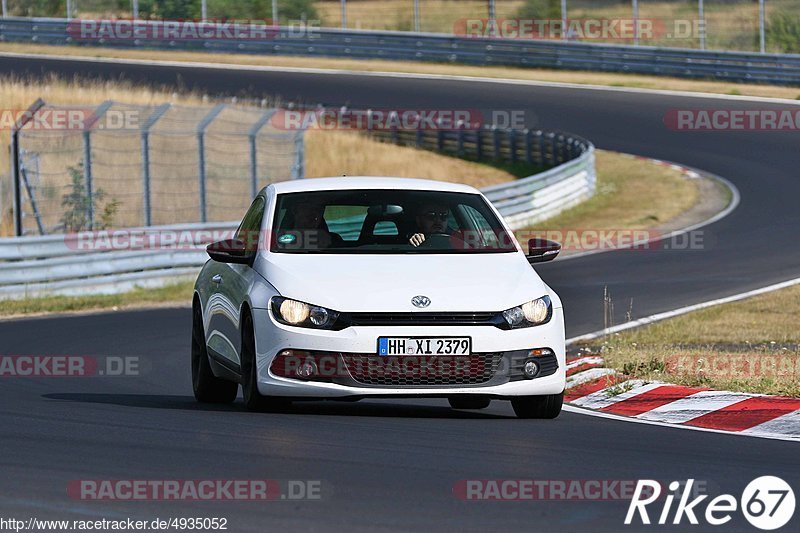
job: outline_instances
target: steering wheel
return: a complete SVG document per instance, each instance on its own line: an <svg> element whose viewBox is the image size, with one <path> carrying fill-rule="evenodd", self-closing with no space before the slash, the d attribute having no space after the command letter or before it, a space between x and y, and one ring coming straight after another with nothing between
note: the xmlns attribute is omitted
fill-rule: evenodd
<svg viewBox="0 0 800 533"><path fill-rule="evenodd" d="M432 247L444 249L448 249L452 246L450 241L451 237L448 233L433 233L428 235L425 240L421 245L427 247Z"/></svg>

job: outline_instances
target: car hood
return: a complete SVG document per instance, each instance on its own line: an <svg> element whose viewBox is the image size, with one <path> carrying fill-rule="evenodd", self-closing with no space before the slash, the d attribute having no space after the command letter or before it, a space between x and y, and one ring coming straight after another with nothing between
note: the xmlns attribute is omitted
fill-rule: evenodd
<svg viewBox="0 0 800 533"><path fill-rule="evenodd" d="M549 293L548 289L521 253L491 253L487 254L429 255L425 254L391 255L338 255L270 254L260 263L265 277L283 296L340 311L357 312L417 312L502 311ZM416 295L426 296L432 301L426 309L418 309L412 305L411 300Z"/></svg>

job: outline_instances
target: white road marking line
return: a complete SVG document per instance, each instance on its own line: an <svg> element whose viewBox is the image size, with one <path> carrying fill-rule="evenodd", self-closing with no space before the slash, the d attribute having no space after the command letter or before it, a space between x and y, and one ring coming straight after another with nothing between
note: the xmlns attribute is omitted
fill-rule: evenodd
<svg viewBox="0 0 800 533"><path fill-rule="evenodd" d="M754 397L754 395L741 393L735 393L724 391L702 391L661 406L636 416L640 419L677 424L681 424L709 413L729 406L744 400Z"/></svg>
<svg viewBox="0 0 800 533"><path fill-rule="evenodd" d="M567 339L566 343L569 345L582 341L593 340L604 336L650 324L656 322L686 314L695 311L719 305L740 301L745 299L790 287L800 284L800 278L790 280L747 292L737 294L727 297L696 304L665 312L656 314L595 332Z"/></svg>

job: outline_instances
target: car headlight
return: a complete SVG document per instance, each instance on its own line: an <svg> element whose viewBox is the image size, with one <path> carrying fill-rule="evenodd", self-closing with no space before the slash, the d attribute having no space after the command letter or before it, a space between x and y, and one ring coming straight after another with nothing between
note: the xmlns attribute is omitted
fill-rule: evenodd
<svg viewBox="0 0 800 533"><path fill-rule="evenodd" d="M273 314L277 321L286 325L319 329L332 329L338 318L339 313L329 309L282 297L275 296L271 300L271 306Z"/></svg>
<svg viewBox="0 0 800 533"><path fill-rule="evenodd" d="M552 303L548 295L525 303L521 305L507 310L502 313L503 317L508 325L511 329L529 327L541 325L549 322L552 316Z"/></svg>

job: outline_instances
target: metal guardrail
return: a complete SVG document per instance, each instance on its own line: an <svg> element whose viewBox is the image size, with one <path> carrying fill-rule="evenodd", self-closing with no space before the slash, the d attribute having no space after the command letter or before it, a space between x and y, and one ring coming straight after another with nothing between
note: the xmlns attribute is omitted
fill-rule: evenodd
<svg viewBox="0 0 800 533"><path fill-rule="evenodd" d="M800 54L769 54L620 45L542 40L521 40L455 36L444 34L314 28L303 31L289 31L285 28L272 32L264 39L169 40L156 38L127 39L81 38L66 19L34 18L9 18L0 20L0 41L58 45L75 44L107 47L205 51L216 52L403 60L470 64L586 70L672 76L688 78L713 78L721 80L786 85L800 84ZM163 27L164 22L136 21L141 25Z"/></svg>
<svg viewBox="0 0 800 533"><path fill-rule="evenodd" d="M123 245L116 243L114 229L107 232L10 238L0 238L0 299L97 293L106 294L122 292L137 287L154 287L194 276L207 259L204 248L208 243L230 237L237 222L197 223L121 230ZM562 211L591 196L595 191L594 146L585 139L561 133L489 129L474 131L400 131L372 132L376 137L400 144L415 144L421 147L476 159L491 158L510 162L523 161L543 167L552 166L549 170L507 183L482 189L513 229L522 229ZM175 245L151 249L149 235L173 235ZM344 232L353 230L345 226L331 229Z"/></svg>

